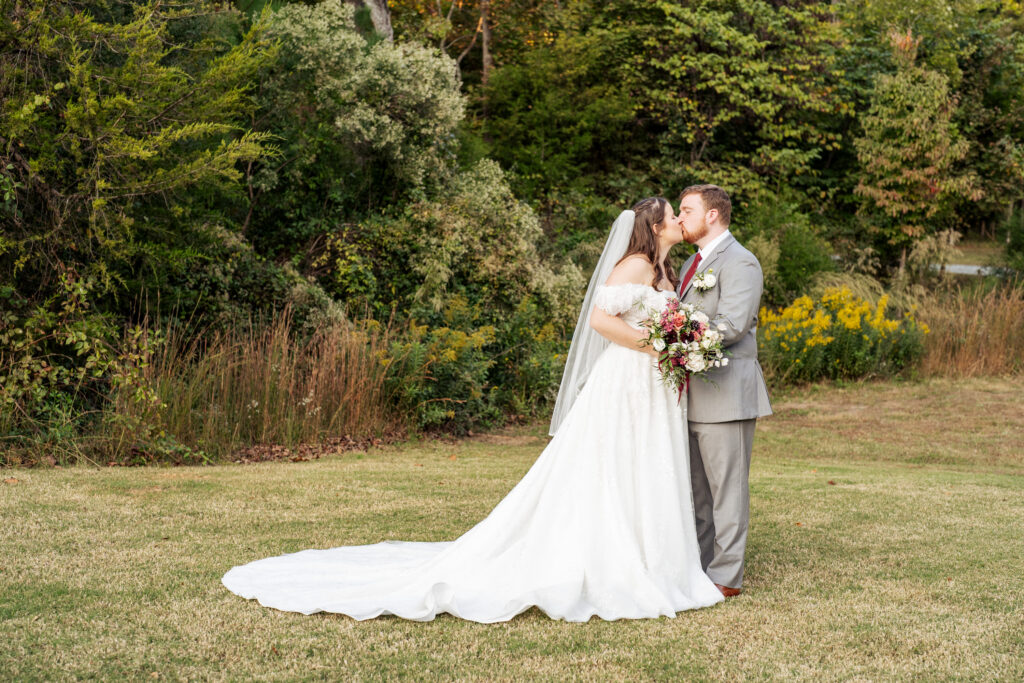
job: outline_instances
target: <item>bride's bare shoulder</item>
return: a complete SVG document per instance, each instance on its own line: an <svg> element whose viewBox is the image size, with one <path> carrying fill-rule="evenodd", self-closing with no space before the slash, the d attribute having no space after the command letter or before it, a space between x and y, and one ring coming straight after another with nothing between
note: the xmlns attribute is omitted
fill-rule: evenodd
<svg viewBox="0 0 1024 683"><path fill-rule="evenodd" d="M652 281L654 274L654 267L643 255L635 254L625 258L615 266L605 283L607 285L638 284L648 285Z"/></svg>

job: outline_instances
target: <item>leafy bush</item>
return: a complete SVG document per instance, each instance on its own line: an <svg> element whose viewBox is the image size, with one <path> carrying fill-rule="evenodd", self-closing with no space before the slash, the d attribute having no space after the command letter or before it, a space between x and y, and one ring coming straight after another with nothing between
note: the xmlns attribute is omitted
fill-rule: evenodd
<svg viewBox="0 0 1024 683"><path fill-rule="evenodd" d="M806 291L817 274L835 270L831 245L821 235L821 231L812 224L811 219L793 204L782 200L770 203L760 202L741 208L735 221L733 231L760 260L765 280L764 298L765 304L777 306L787 303Z"/></svg>
<svg viewBox="0 0 1024 683"><path fill-rule="evenodd" d="M456 160L458 126L465 112L454 61L416 44L397 44L365 37L357 29L351 4L330 0L313 5L291 4L278 11L271 19L267 37L280 41L279 59L263 74L259 95L260 106L259 129L281 138L281 160L253 165L247 177L252 203L247 232L262 254L289 258L301 255L309 243L391 205L400 204L433 188L448 177Z"/></svg>
<svg viewBox="0 0 1024 683"><path fill-rule="evenodd" d="M367 310L382 320L393 314L403 324L412 319L412 338L401 343L411 359L395 367L396 377L411 372L409 395L402 400L406 410L427 401L439 404L417 419L422 426L452 425L460 429L493 419L495 409L518 415L528 414L549 397L559 378L563 337L575 320L585 283L579 269L569 262L552 267L537 253L542 231L534 211L514 197L502 170L492 161L485 160L453 176L437 199L414 202L397 215L376 217L327 235L313 264L320 282L335 296L348 300L355 310ZM452 341L452 330L478 340L483 329L491 330L479 352L492 361L479 364L474 345L462 346L453 361L462 365L460 386L474 387L465 403L454 403L458 395L436 386L427 390L420 368L426 362L432 368Z"/></svg>
<svg viewBox="0 0 1024 683"><path fill-rule="evenodd" d="M93 315L90 309L88 287L67 272L60 279L61 290L43 304L34 306L9 286L0 288L0 431L13 437L46 440L55 432L62 438L93 422L111 391L118 391L142 405L150 405L158 400L142 375L154 340L138 326L127 330L121 340L116 326L103 316Z"/></svg>
<svg viewBox="0 0 1024 683"><path fill-rule="evenodd" d="M197 0L180 3L170 10L161 2L124 3L23 0L6 6L0 25L0 199L0 275L5 301L5 333L0 342L0 382L5 430L28 436L93 421L112 390L136 382L140 349L131 348L144 334L123 335L146 296L158 301L164 283L175 273L189 273L208 260L202 247L209 243L209 225L220 221L236 204L240 164L254 162L274 153L267 134L247 130L243 123L255 108L248 91L257 74L273 57L274 47L264 39L261 20L244 30L236 14Z"/></svg>
<svg viewBox="0 0 1024 683"><path fill-rule="evenodd" d="M562 375L568 344L561 331L565 325L556 325L532 298L522 300L513 312L496 323L495 341L486 349L495 362L488 375L496 390L496 400L508 416L519 418L541 415L554 401Z"/></svg>
<svg viewBox="0 0 1024 683"><path fill-rule="evenodd" d="M494 362L485 351L485 347L494 341L494 329L488 325L471 332L442 327L432 329L412 321L405 332L403 340L393 342L387 354L381 360L388 369L388 389L395 409L417 429L443 429L463 434L472 426L492 424L501 414L494 401L493 386L487 382L488 371Z"/></svg>
<svg viewBox="0 0 1024 683"><path fill-rule="evenodd" d="M919 322L911 311L900 318L887 318L888 297L883 295L876 306L851 294L849 288L829 289L817 302L806 296L799 297L788 307L775 311L763 307L760 313L759 342L759 357L769 379L778 384L825 379L856 379L874 375L891 376L911 366L922 356L924 336L930 332L927 325Z"/></svg>

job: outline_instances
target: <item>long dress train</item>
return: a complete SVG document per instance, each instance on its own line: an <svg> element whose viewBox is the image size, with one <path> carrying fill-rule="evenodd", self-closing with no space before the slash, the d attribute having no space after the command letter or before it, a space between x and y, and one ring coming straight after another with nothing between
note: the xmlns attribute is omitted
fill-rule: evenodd
<svg viewBox="0 0 1024 683"><path fill-rule="evenodd" d="M561 427L524 477L485 519L453 542L393 542L305 551L260 560L233 568L221 580L230 591L268 607L307 614L323 611L345 614L359 620L390 614L413 620L429 620L444 612L472 621L489 623L508 620L534 605L556 620L585 621L594 616L607 620L667 616L720 602L723 596L701 569L691 496L684 401L679 405L675 392L661 383L651 357L613 344L600 357ZM601 287L596 305L636 326L643 319L642 306L661 309L667 294L641 284Z"/></svg>

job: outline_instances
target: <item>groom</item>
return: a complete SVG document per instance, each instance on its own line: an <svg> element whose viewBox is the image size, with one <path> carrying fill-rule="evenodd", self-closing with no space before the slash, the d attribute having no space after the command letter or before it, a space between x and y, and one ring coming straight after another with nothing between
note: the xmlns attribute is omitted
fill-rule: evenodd
<svg viewBox="0 0 1024 683"><path fill-rule="evenodd" d="M726 192L716 185L695 185L681 192L679 213L685 240L700 249L681 268L679 298L700 308L710 317L712 326L721 327L729 364L706 372L707 382L697 379L688 384L688 414L691 481L702 567L726 598L741 593L749 515L748 473L756 418L772 414L765 383L757 357L756 325L763 285L762 271L756 258L730 234L731 202Z"/></svg>

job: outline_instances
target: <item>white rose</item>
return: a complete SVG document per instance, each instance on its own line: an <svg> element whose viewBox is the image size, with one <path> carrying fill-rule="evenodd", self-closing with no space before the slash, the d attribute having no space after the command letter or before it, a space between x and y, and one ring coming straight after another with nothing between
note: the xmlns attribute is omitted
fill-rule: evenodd
<svg viewBox="0 0 1024 683"><path fill-rule="evenodd" d="M698 353L691 353L687 359L687 368L692 372L700 372L706 369L706 364L702 355Z"/></svg>
<svg viewBox="0 0 1024 683"><path fill-rule="evenodd" d="M688 344L688 349L692 352L696 352L700 350L700 347L699 342L693 341Z"/></svg>
<svg viewBox="0 0 1024 683"><path fill-rule="evenodd" d="M653 341L652 345L655 350L659 352L663 351L666 347L665 340L657 338Z"/></svg>
<svg viewBox="0 0 1024 683"><path fill-rule="evenodd" d="M692 318L697 321L701 323L705 323L705 324L709 322L709 318L705 313L701 311L693 312Z"/></svg>
<svg viewBox="0 0 1024 683"><path fill-rule="evenodd" d="M700 348L705 350L709 348L714 344L714 340L706 336L700 341Z"/></svg>
<svg viewBox="0 0 1024 683"><path fill-rule="evenodd" d="M704 334L704 339L710 340L711 344L720 341L722 335L718 332L714 330L709 330Z"/></svg>
<svg viewBox="0 0 1024 683"><path fill-rule="evenodd" d="M708 272L703 279L703 283L705 287L709 288L714 286L717 281L716 276Z"/></svg>

